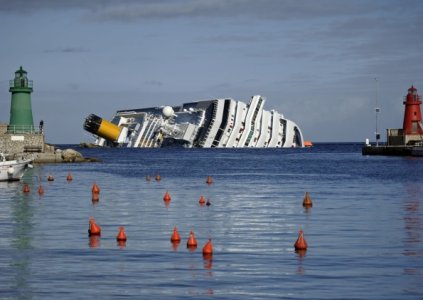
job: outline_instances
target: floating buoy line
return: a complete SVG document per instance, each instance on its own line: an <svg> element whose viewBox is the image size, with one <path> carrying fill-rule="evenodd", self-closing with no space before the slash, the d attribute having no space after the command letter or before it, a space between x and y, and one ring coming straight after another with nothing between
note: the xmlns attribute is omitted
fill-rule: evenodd
<svg viewBox="0 0 423 300"><path fill-rule="evenodd" d="M98 246L99 244L101 233L101 228L92 216L89 220L88 234L90 238L89 246L94 248ZM304 232L301 228L298 233L298 237L294 244L295 251L303 256L308 247L307 241L304 236ZM193 230L190 230L186 244L188 249L192 252L197 248L198 244L196 237ZM205 258L210 259L213 254L212 238L209 238L202 248L202 253ZM179 232L176 226L174 226L170 240L175 251L182 240ZM126 232L124 227L120 225L116 239L120 247L124 247L127 240ZM91 189L93 202L99 202L100 188L96 182L94 181ZM302 204L307 209L312 207L313 205L309 192L305 192ZM205 199L204 195L201 195L198 202L202 206L210 206L211 202L210 199ZM166 191L163 197L163 201L168 205L172 198L170 195L169 191ZM26 194L30 193L30 184L23 182L22 192ZM38 187L37 191L40 196L44 195L45 191L44 187L40 184ZM71 182L73 178L70 172L66 176L66 182ZM208 175L206 182L209 185L213 184L213 179ZM55 180L52 174L48 174L47 181L51 182ZM158 183L161 179L161 175L157 173L155 179ZM148 175L145 177L146 181L150 181L152 176Z"/></svg>

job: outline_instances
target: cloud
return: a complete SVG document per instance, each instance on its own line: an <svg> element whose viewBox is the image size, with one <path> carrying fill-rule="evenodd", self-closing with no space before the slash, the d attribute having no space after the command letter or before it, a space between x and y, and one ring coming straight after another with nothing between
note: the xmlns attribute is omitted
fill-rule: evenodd
<svg viewBox="0 0 423 300"><path fill-rule="evenodd" d="M145 85L150 86L156 87L160 87L164 84L163 83L162 81L154 80L148 80L144 82Z"/></svg>
<svg viewBox="0 0 423 300"><path fill-rule="evenodd" d="M46 49L42 52L47 53L78 53L89 52L89 50L84 48L72 47L64 47L64 48Z"/></svg>
<svg viewBox="0 0 423 300"><path fill-rule="evenodd" d="M0 12L29 13L34 13L41 10L65 10L74 9L86 11L89 17L99 20L129 21L159 18L200 17L211 17L232 18L241 16L254 18L261 19L286 20L312 19L334 17L332 18L377 13L403 13L421 6L421 2L417 0L408 0L405 6L401 0L380 1L352 1L322 0L318 1L310 0L228 0L182 0L178 1L170 0L155 1L151 0L123 0L119 1L107 0L93 0L89 1L83 0L64 1L50 0L0 0Z"/></svg>

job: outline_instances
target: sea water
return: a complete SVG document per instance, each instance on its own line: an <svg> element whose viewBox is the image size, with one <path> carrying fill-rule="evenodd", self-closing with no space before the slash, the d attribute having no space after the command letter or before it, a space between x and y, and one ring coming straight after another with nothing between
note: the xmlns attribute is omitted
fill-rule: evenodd
<svg viewBox="0 0 423 300"><path fill-rule="evenodd" d="M22 182L0 183L0 299L194 299L203 298L226 299L423 299L423 158L362 156L360 144L318 144L308 149L77 149L87 157L98 157L102 162L92 163L36 165L26 173ZM295 252L294 245L301 228L309 247L305 252ZM88 237L89 217L94 217L102 232L100 237ZM186 242L190 231L194 232L198 242L197 250L187 249ZM176 225L183 239L179 245L173 245L169 239ZM116 237L120 226L124 226L128 239L125 244L117 244ZM91 188L95 181L100 187L100 201L92 203ZM203 257L202 248L210 238L214 249L212 257ZM313 208L304 209L302 203L305 192L309 192L313 202ZM201 194L210 202L211 206L200 206L199 201ZM31 193L22 193L23 182L30 184ZM44 196L38 195L37 189L40 184L45 188ZM163 197L167 190L172 200L165 204ZM213 184L206 184L207 176L212 176ZM65 179L69 172L74 179L69 182ZM46 179L49 174L56 179L50 183ZM154 180L158 173L161 181Z"/></svg>

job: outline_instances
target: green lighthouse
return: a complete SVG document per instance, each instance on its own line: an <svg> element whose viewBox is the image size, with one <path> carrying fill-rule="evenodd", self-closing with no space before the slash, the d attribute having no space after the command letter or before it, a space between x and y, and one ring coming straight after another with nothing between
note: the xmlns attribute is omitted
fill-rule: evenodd
<svg viewBox="0 0 423 300"><path fill-rule="evenodd" d="M31 94L33 90L33 84L32 80L28 80L27 76L27 72L21 67L15 73L15 78L10 81L10 87L9 91L12 93L11 100L10 120L8 128L8 133L29 133L34 131L33 117L32 113L31 98Z"/></svg>

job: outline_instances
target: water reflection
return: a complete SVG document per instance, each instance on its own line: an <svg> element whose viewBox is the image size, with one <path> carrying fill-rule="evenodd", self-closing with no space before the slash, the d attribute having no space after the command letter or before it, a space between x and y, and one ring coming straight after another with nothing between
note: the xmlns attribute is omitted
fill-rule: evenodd
<svg viewBox="0 0 423 300"><path fill-rule="evenodd" d="M171 242L173 251L177 251L180 244L180 241L173 241L175 242Z"/></svg>
<svg viewBox="0 0 423 300"><path fill-rule="evenodd" d="M31 270L32 258L30 250L33 248L32 244L33 222L33 192L25 193L23 191L23 181L16 184L16 191L11 202L11 212L13 220L13 225L11 234L12 236L10 240L11 244L11 248L16 250L12 258L11 264L10 266L14 274L13 290L17 291L22 298L31 298L30 292ZM25 176L25 182L33 187L33 176Z"/></svg>
<svg viewBox="0 0 423 300"><path fill-rule="evenodd" d="M121 249L127 248L126 247L126 241L120 240L117 241L117 246Z"/></svg>
<svg viewBox="0 0 423 300"><path fill-rule="evenodd" d="M405 190L406 190L406 194L404 206L404 223L406 238L404 239L405 247L404 251L404 255L408 256L412 256L421 255L421 249L418 248L422 240L421 236L423 227L422 224L420 203L421 201L422 190L421 185L416 183L411 183L413 184L406 185Z"/></svg>
<svg viewBox="0 0 423 300"><path fill-rule="evenodd" d="M297 257L298 264L297 268L296 273L300 275L304 275L305 271L304 267L303 266L303 261L306 255L306 251L308 250L302 249L300 250L295 250Z"/></svg>
<svg viewBox="0 0 423 300"><path fill-rule="evenodd" d="M420 292L419 288L421 285L421 262L422 250L421 245L422 239L421 235L423 229L421 215L422 215L421 206L422 189L421 184L413 182L406 185L405 190L406 192L404 202L404 218L403 216L405 230L404 247L403 253L407 258L406 265L403 270L403 274L410 276L410 281L408 281L408 285L405 289L406 292L412 294Z"/></svg>
<svg viewBox="0 0 423 300"><path fill-rule="evenodd" d="M213 265L212 255L208 254L204 254L203 256L203 260L204 268L208 270L211 270Z"/></svg>
<svg viewBox="0 0 423 300"><path fill-rule="evenodd" d="M96 248L100 246L100 236L96 235L91 235L93 236L89 236L89 247L92 248Z"/></svg>

